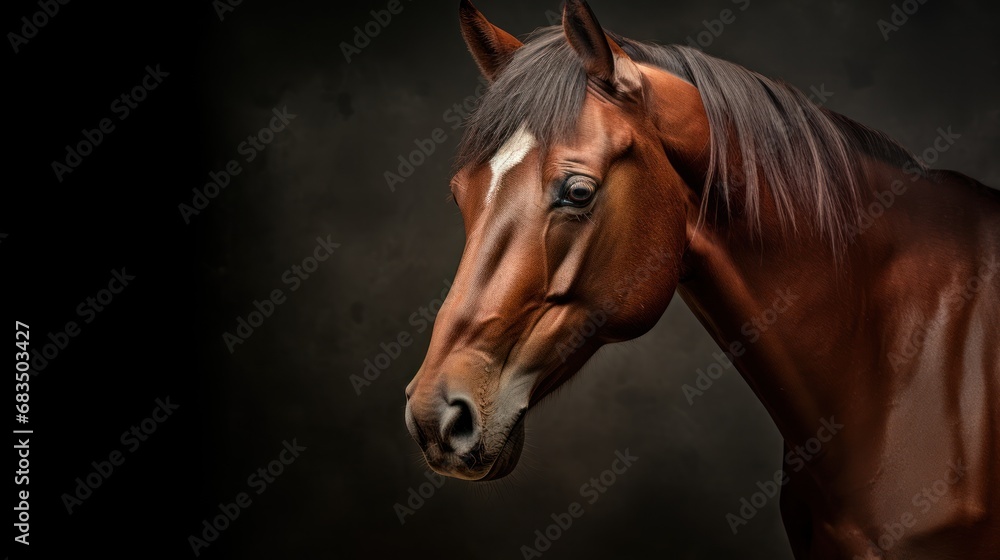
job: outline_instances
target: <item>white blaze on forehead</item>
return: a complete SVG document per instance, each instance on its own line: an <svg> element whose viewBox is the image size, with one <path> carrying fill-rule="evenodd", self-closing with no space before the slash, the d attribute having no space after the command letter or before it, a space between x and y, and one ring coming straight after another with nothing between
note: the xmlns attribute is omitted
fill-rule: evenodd
<svg viewBox="0 0 1000 560"><path fill-rule="evenodd" d="M523 160L530 150L535 147L536 141L533 135L528 131L526 126L522 125L517 131L499 150L490 161L490 165L492 173L490 186L485 199L487 205L491 203L499 189L502 178L507 172Z"/></svg>

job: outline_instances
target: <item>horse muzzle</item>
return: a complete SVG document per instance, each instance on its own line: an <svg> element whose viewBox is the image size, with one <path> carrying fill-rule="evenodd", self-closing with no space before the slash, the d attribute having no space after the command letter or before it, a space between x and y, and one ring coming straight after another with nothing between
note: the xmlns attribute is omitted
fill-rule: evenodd
<svg viewBox="0 0 1000 560"><path fill-rule="evenodd" d="M436 473L470 481L483 481L501 478L512 472L521 454L524 440L524 422L527 406L506 407L497 405L489 414L468 395L461 392L453 392L440 387L427 391L408 391L405 420L409 433L422 449L426 462Z"/></svg>

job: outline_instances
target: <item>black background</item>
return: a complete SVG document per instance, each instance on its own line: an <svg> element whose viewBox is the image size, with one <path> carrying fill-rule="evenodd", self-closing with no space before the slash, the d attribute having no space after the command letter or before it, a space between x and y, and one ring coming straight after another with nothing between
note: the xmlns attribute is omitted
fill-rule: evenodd
<svg viewBox="0 0 1000 560"><path fill-rule="evenodd" d="M457 31L457 2L403 2L404 9L348 64L341 49L385 2L332 3L243 1L221 21L211 3L68 3L19 51L5 53L7 178L3 190L0 256L5 286L4 316L30 324L33 350L77 316L76 306L107 286L112 271L124 267L136 279L31 381L31 552L40 558L57 551L117 558L192 558L188 537L247 486L247 476L279 455L283 441L295 440L307 449L201 556L227 558L412 557L513 558L579 496L580 485L610 466L618 449L641 458L545 553L544 558L790 558L774 498L735 536L724 518L780 467L780 438L762 406L732 369L691 405L680 389L713 361L715 346L678 299L653 331L638 341L604 349L570 385L531 414L526 454L513 478L482 486L449 480L401 525L393 506L426 481L418 451L402 425L403 389L421 362L429 337L408 323L410 314L433 301L456 270L463 242L460 216L445 196L452 155L459 136L444 112L474 93L478 76ZM990 185L1000 184L999 36L996 3L929 0L886 42L876 23L892 14L892 2L751 1L745 12L731 1L593 1L603 25L631 38L683 43L728 7L737 17L704 50L808 90L815 85L833 93L826 106L893 135L916 153L931 145L941 126L963 135L936 165L962 171ZM177 209L236 153L241 141L267 124L272 108L287 106L296 119L188 226ZM70 515L60 498L121 445L120 434L150 415L156 399L168 397L181 407ZM483 1L478 5L494 23L519 36L547 23L559 2ZM285 289L288 300L231 355L221 336L274 289ZM60 183L50 165L107 116L117 128ZM358 396L348 380L402 331L416 340ZM438 127L448 139L392 193L384 174ZM158 64L170 75L122 122L108 106ZM341 245L297 291L289 294L282 273L311 254L319 236ZM36 2L8 2L4 30L18 32L21 18L40 10ZM24 547L13 543L11 558L26 557Z"/></svg>

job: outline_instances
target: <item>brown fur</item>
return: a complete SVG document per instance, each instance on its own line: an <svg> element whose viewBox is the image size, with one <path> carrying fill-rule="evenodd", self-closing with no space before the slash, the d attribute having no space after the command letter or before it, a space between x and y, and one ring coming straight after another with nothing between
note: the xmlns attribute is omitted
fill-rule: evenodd
<svg viewBox="0 0 1000 560"><path fill-rule="evenodd" d="M601 345L637 337L656 324L676 290L723 349L741 348L733 362L774 419L789 449L807 444L830 418L844 427L782 488L781 509L796 559L990 559L1000 547L1000 260L1000 196L957 172L910 172L889 158L857 154L856 191L849 211L861 220L831 225L844 234L842 249L834 256L822 227L787 232L781 194L769 180L774 177L806 177L819 170L753 174L759 178L756 210L704 214L712 164L713 121L697 86L662 67L629 59L628 48L614 50L614 72L607 67L607 51L594 41L605 34L587 7L570 0L565 21L567 39L589 75L570 132L549 138L503 177L504 190L491 205L483 202L492 171L485 161L467 160L453 179L453 191L465 221L467 243L453 286L437 319L425 362L407 389L407 425L433 469L473 481L495 478L511 472L521 449L525 411L575 373ZM559 194L568 177L584 177L598 186L594 203L584 211L560 204ZM744 324L773 310L777 291L795 298L754 342L747 340ZM735 176L745 175L746 153L731 153L725 162ZM567 340L588 325L600 327L577 348L567 351ZM824 217L793 205L799 223L814 223ZM746 181L731 185L733 199L747 200ZM856 142L885 142L858 127ZM843 177L825 177L827 189L844 188ZM781 188L802 191L821 187L810 182ZM932 502L922 491L944 488ZM482 43L469 46L474 54L489 49Z"/></svg>

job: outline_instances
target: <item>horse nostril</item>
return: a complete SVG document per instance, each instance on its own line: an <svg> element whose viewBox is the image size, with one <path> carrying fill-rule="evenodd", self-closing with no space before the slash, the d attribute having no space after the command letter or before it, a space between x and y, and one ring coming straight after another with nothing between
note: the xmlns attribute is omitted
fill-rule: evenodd
<svg viewBox="0 0 1000 560"><path fill-rule="evenodd" d="M468 403L463 400L459 400L452 405L459 408L458 416L452 428L452 436L457 437L464 437L471 436L473 432L473 415Z"/></svg>
<svg viewBox="0 0 1000 560"><path fill-rule="evenodd" d="M468 452L474 446L476 438L476 424L475 415L471 403L463 398L455 398L450 401L442 422L442 441L450 450L460 453Z"/></svg>

